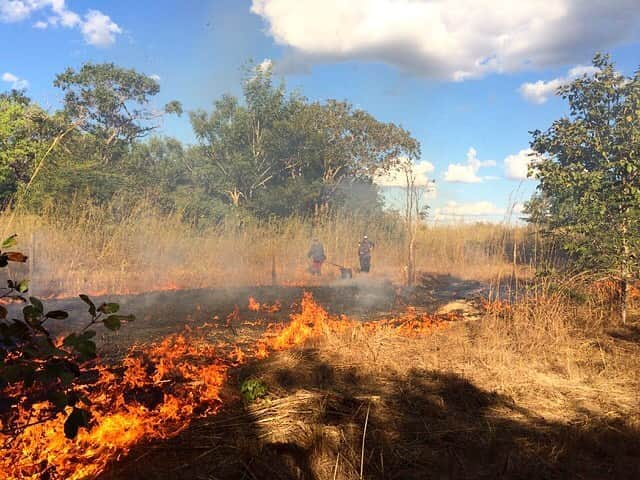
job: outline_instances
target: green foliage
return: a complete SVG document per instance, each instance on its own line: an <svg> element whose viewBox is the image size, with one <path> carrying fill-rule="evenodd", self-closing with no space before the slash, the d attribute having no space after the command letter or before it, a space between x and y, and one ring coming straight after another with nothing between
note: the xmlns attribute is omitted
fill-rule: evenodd
<svg viewBox="0 0 640 480"><path fill-rule="evenodd" d="M6 206L17 191L20 185L29 181L35 167L36 161L43 153L50 137L50 118L45 112L22 93L14 91L7 94L0 94L0 206Z"/></svg>
<svg viewBox="0 0 640 480"><path fill-rule="evenodd" d="M149 107L150 98L158 94L160 90L159 84L155 79L130 69L121 68L111 63L99 64L85 63L77 72L71 68L56 76L54 84L65 92L64 102L66 115L84 130L108 146L119 141L127 143L146 135L157 127L153 122L163 113L182 113L181 105L175 100L166 105L164 112L155 112Z"/></svg>
<svg viewBox="0 0 640 480"><path fill-rule="evenodd" d="M190 111L191 124L199 142L194 146L187 146L172 138L145 138L157 128L162 115L183 113L180 103L172 100L161 110L154 109L151 103L160 90L157 81L143 74L111 64L86 63L78 71L70 68L57 76L54 84L64 91L64 109L49 115L17 91L0 97L0 201L5 203L17 193L23 206L35 211L72 209L77 203L107 204L115 198L129 204L151 198L161 213L179 213L186 222L205 228L230 219L309 216L319 212L355 211L372 215L381 213L380 194L372 180L373 176L394 166L404 158L416 159L420 153L420 145L406 130L394 124L381 122L366 112L342 101L312 102L297 93L288 94L284 84L274 81L271 68L249 67L244 74L242 99L226 95L215 101L212 111ZM37 165L39 174L32 183L28 183ZM44 163L39 160L53 146Z"/></svg>
<svg viewBox="0 0 640 480"><path fill-rule="evenodd" d="M200 142L198 169L206 191L237 208L241 207L265 217L268 209L270 214L287 215L304 212L309 213L326 206L335 206L345 199L345 187L357 184L366 197L377 197L377 192L371 182L372 176L377 172L391 168L401 157L418 158L420 147L407 131L393 124L380 122L364 111L355 109L349 103L332 100L325 103L311 102L296 94L286 96L284 84L274 86L270 69L250 69L244 81L244 104L232 96L224 96L215 103L212 113L197 111L191 113L191 123ZM378 204L377 199L369 204Z"/></svg>
<svg viewBox="0 0 640 480"><path fill-rule="evenodd" d="M243 398L246 403L251 403L258 399L263 398L267 395L268 389L266 384L262 380L254 378L249 378L242 382L240 390Z"/></svg>
<svg viewBox="0 0 640 480"><path fill-rule="evenodd" d="M124 322L135 320L133 316L116 315L120 306L115 303L103 303L98 306L86 295L79 296L87 304L90 320L82 330L68 334L58 343L53 339L48 327L50 321L65 321L69 316L67 312L60 310L47 311L42 301L35 297L24 297L27 290L26 282L9 280L6 288L0 290L0 298L10 298L25 303L22 312L22 319L9 319L8 309L0 305L0 390L4 400L0 408L0 421L7 434L16 434L27 426L20 417L20 410L28 410L36 403L46 402L45 408L39 407L31 412L31 422L54 417L58 413L70 410L64 425L65 435L69 438L75 437L80 427L88 427L91 419L90 406L79 407L78 403L84 400L78 387L80 383L87 385L89 378L80 379L88 370L87 361L95 359L97 347L93 339L97 332L89 328L100 323L110 330L118 330ZM10 262L25 262L27 257L17 252L6 252L2 249L0 256ZM2 248L11 248L16 244L15 235L2 242Z"/></svg>
<svg viewBox="0 0 640 480"><path fill-rule="evenodd" d="M581 267L608 273L625 283L638 275L639 267L637 253L640 247L640 234L637 227L640 217L640 72L629 78L617 72L608 55L596 55L592 64L599 70L592 77L584 76L559 89L559 95L569 103L570 115L555 121L546 132L533 131L532 148L543 156L535 167L535 175L539 180L538 195L528 204L528 210L533 219L562 241L564 247Z"/></svg>

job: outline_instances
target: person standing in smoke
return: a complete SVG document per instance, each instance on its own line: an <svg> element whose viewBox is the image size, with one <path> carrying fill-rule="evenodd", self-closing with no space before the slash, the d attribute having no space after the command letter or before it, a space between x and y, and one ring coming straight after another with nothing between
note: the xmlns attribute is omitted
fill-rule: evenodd
<svg viewBox="0 0 640 480"><path fill-rule="evenodd" d="M362 240L359 244L358 249L358 253L360 264L360 268L361 272L367 273L370 271L371 259L371 251L374 247L374 243L369 240L367 235L365 235Z"/></svg>
<svg viewBox="0 0 640 480"><path fill-rule="evenodd" d="M307 257L311 259L310 274L315 275L321 276L321 271L322 265L326 258L323 245L317 238L313 238Z"/></svg>

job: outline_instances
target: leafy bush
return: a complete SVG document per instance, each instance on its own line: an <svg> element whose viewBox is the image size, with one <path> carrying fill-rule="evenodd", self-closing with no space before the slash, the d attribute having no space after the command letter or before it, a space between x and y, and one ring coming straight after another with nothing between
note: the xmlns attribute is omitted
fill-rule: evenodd
<svg viewBox="0 0 640 480"><path fill-rule="evenodd" d="M250 378L244 381L243 381L240 388L242 396L246 403L251 403L258 399L266 396L268 391L267 386L261 379Z"/></svg>
<svg viewBox="0 0 640 480"><path fill-rule="evenodd" d="M22 319L10 318L6 307L0 304L0 390L2 397L0 404L0 425L4 434L15 435L31 424L42 422L63 412L67 413L64 429L66 437L71 438L76 436L80 427L88 427L91 418L90 403L79 387L95 382L98 377L92 370L95 365L92 361L96 358L96 344L93 339L97 332L89 328L100 323L110 330L118 330L124 322L135 320L133 315L118 315L119 305L115 303L103 303L97 306L86 294L79 297L88 305L89 321L81 330L71 333L60 339L54 339L48 328L50 322L66 320L69 316L66 311L59 310L47 311L42 301L35 297L26 297L28 290L28 280L8 280L7 288L0 288L0 297L25 304L22 310ZM0 246L0 268L8 267L9 262L27 262L27 257L20 252L6 251L17 244L15 235L6 239Z"/></svg>

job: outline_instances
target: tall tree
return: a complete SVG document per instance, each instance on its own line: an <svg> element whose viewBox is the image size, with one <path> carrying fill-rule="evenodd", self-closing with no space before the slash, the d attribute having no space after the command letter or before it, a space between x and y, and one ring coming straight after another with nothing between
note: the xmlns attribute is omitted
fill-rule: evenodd
<svg viewBox="0 0 640 480"><path fill-rule="evenodd" d="M545 212L536 212L538 218L544 218L550 230L561 239L565 249L585 268L607 273L620 281L620 313L622 321L626 321L628 284L631 279L637 278L640 266L637 253L640 247L640 233L637 226L640 219L640 72L629 78L619 73L608 56L597 54L592 62L597 71L593 76L584 75L558 90L559 95L569 103L570 115L555 121L547 131L533 131L532 148L542 156L535 167L540 197L546 200L535 204Z"/></svg>
<svg viewBox="0 0 640 480"><path fill-rule="evenodd" d="M151 98L159 93L160 85L155 79L131 69L122 68L110 63L98 64L86 63L77 71L71 68L56 76L54 84L65 92L64 103L65 112L72 122L76 122L81 130L89 134L99 142L103 160L109 160L114 148L119 145L128 145L159 127L157 120L167 113L181 114L182 110L180 103L175 101L170 102L161 110L154 110L150 104Z"/></svg>
<svg viewBox="0 0 640 480"><path fill-rule="evenodd" d="M204 174L210 193L221 192L235 207L242 206L263 214L268 210L271 201L277 214L309 212L332 205L348 198L344 193L349 185L357 185L359 190L368 189L375 200L377 193L370 179L379 169L388 169L403 157L418 158L420 147L407 131L393 124L380 122L364 111L355 109L348 103L331 100L325 103L311 102L297 94L287 95L284 83L275 86L270 68L255 67L245 76L242 103L234 97L225 96L215 103L213 112L196 111L191 114L193 128L200 141L200 150L209 161L202 164Z"/></svg>

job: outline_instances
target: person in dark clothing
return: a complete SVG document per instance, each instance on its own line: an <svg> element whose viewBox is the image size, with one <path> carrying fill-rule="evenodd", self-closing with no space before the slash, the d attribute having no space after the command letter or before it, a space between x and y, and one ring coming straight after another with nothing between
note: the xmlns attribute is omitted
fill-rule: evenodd
<svg viewBox="0 0 640 480"><path fill-rule="evenodd" d="M324 248L321 242L316 238L314 238L310 247L307 257L311 259L310 273L313 275L321 275L321 271L322 265L326 259Z"/></svg>
<svg viewBox="0 0 640 480"><path fill-rule="evenodd" d="M358 254L360 263L360 268L361 272L367 273L370 271L371 261L371 252L374 247L374 243L370 241L366 234L362 240L359 244L358 250Z"/></svg>

